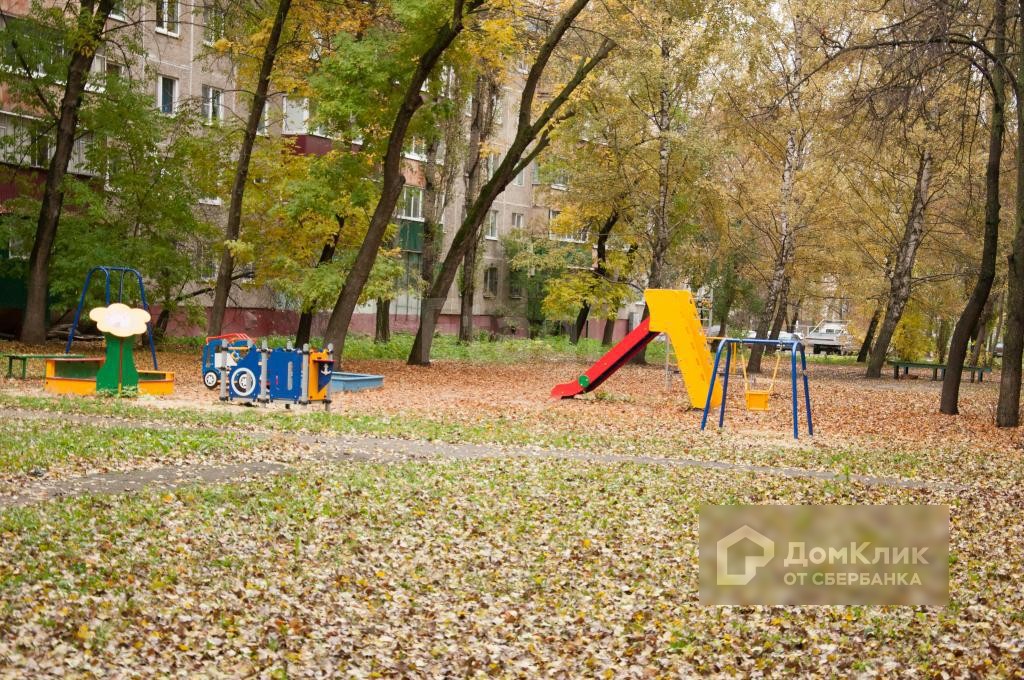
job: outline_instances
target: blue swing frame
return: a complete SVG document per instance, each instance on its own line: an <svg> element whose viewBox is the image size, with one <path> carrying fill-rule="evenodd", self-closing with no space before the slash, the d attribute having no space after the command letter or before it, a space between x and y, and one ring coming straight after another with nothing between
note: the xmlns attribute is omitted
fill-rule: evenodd
<svg viewBox="0 0 1024 680"><path fill-rule="evenodd" d="M791 370L791 396L793 420L793 439L799 439L799 409L797 371L797 350L799 353L804 395L807 430L808 436L814 436L806 357L803 344L797 340L788 341L784 340L732 338L725 338L720 341L716 352L711 382L707 394L700 430L705 431L710 411L713 393L723 352L725 353L725 367L722 385L721 403L719 408L718 427L723 428L724 421L731 363L734 345L758 345L775 347L779 350L790 348Z"/></svg>
<svg viewBox="0 0 1024 680"><path fill-rule="evenodd" d="M134 275L139 287L140 298L143 309L149 312L149 307L146 297L143 279L141 274L137 269L118 266L97 266L90 269L87 273L80 298L69 333L64 354L70 353L71 347L94 273L102 271L105 281L105 305L109 306L111 302L111 274L115 272L120 273L117 302L123 302L125 275ZM147 324L147 333L154 370L158 370L158 366L152 329L152 324L150 320Z"/></svg>

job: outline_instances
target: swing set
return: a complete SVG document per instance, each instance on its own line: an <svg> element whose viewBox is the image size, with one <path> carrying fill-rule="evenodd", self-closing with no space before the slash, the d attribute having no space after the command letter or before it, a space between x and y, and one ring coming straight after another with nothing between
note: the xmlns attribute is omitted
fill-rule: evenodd
<svg viewBox="0 0 1024 680"><path fill-rule="evenodd" d="M723 352L725 356L724 370L722 374L721 399L719 406L719 428L723 427L734 347L741 366L746 407L749 411L767 411L775 388L784 347L790 350L790 364L791 400L794 438L799 438L799 418L798 375L802 378L807 430L808 435L813 436L813 428L806 358L802 343L798 340L777 340L749 338L715 338L719 341L701 423L701 431L705 430L712 405L712 395L719 373ZM770 380L759 383L756 377L748 375L746 366L750 348L755 345L776 348L775 361ZM800 371L797 370L797 351L800 356ZM747 348L746 358L742 351Z"/></svg>

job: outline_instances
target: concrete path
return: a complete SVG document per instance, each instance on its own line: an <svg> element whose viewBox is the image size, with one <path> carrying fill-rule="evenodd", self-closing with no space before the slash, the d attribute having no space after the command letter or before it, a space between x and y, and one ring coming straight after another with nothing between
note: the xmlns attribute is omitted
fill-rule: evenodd
<svg viewBox="0 0 1024 680"><path fill-rule="evenodd" d="M585 451L551 449L533 446L507 446L452 443L382 438L252 431L244 433L247 437L264 438L274 437L285 443L290 441L310 448L303 462L339 464L355 462L390 463L409 461L466 461L501 458L539 458L582 461L606 464L636 464L732 471L737 473L771 475L789 478L861 483L865 485L921 489L960 489L966 487L942 482L861 475L847 475L826 471L789 467L638 455L632 456ZM240 464L188 465L96 474L61 480L41 480L26 485L15 495L0 497L0 508L22 506L53 499L93 493L130 493L147 489L164 490L192 484L211 484L243 481L294 471L298 466L274 462L253 462ZM96 425L160 429L177 427L167 423L131 421L102 416L18 410L6 412L6 417L30 420L51 419Z"/></svg>

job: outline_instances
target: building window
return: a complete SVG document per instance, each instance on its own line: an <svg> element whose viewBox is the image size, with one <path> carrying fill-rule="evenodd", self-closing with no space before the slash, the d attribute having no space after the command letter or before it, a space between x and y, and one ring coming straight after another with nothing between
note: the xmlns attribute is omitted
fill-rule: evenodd
<svg viewBox="0 0 1024 680"><path fill-rule="evenodd" d="M397 216L402 219L423 221L423 189L415 186L406 185L403 189L402 195L399 204L399 211Z"/></svg>
<svg viewBox="0 0 1024 680"><path fill-rule="evenodd" d="M124 4L124 0L114 0L109 14L110 18L122 21L126 21L126 17Z"/></svg>
<svg viewBox="0 0 1024 680"><path fill-rule="evenodd" d="M50 140L46 135L41 135L32 141L31 150L31 165L38 167L48 167L51 157Z"/></svg>
<svg viewBox="0 0 1024 680"><path fill-rule="evenodd" d="M498 268L493 265L486 268L484 272L484 295L488 297L496 297L498 290Z"/></svg>
<svg viewBox="0 0 1024 680"><path fill-rule="evenodd" d="M512 183L516 186L524 186L525 180L524 176L525 172L525 169L519 171L515 176Z"/></svg>
<svg viewBox="0 0 1024 680"><path fill-rule="evenodd" d="M306 133L308 122L308 109L307 100L303 98L285 97L283 105L284 110L283 127L284 134L301 134Z"/></svg>
<svg viewBox="0 0 1024 680"><path fill-rule="evenodd" d="M225 14L223 9L214 4L205 4L203 11L204 32L203 37L204 41L207 45L211 45L225 36Z"/></svg>
<svg viewBox="0 0 1024 680"><path fill-rule="evenodd" d="M107 60L106 65L106 74L111 77L125 79L129 77L129 73L127 67L121 64Z"/></svg>
<svg viewBox="0 0 1024 680"><path fill-rule="evenodd" d="M560 213L560 211L549 209L549 238L553 240L576 243L587 243L589 236L588 228L584 227L573 232L565 233L557 233L551 230L551 224L556 220Z"/></svg>
<svg viewBox="0 0 1024 680"><path fill-rule="evenodd" d="M513 212L511 215L511 226L513 230L522 230L524 227L524 213Z"/></svg>
<svg viewBox="0 0 1024 680"><path fill-rule="evenodd" d="M177 79L161 75L158 78L158 106L161 112L169 115L174 113L176 109L177 91L178 82Z"/></svg>
<svg viewBox="0 0 1024 680"><path fill-rule="evenodd" d="M504 93L500 91L495 94L492 104L492 110L493 124L497 126L502 126L504 122L505 111L504 110Z"/></svg>
<svg viewBox="0 0 1024 680"><path fill-rule="evenodd" d="M500 153L490 153L486 160L486 171L487 179L492 179L501 162Z"/></svg>
<svg viewBox="0 0 1024 680"><path fill-rule="evenodd" d="M270 102L265 102L257 127L257 135L266 136L269 134L268 113L270 106Z"/></svg>
<svg viewBox="0 0 1024 680"><path fill-rule="evenodd" d="M509 286L509 297L513 299L521 299L523 296L523 291L522 287L521 276L519 272L510 273Z"/></svg>
<svg viewBox="0 0 1024 680"><path fill-rule="evenodd" d="M489 210L485 222L485 238L491 240L497 240L498 236L498 210Z"/></svg>
<svg viewBox="0 0 1024 680"><path fill-rule="evenodd" d="M157 31L177 36L178 32L178 0L156 0L156 29Z"/></svg>
<svg viewBox="0 0 1024 680"><path fill-rule="evenodd" d="M219 89L206 85L202 85L202 105L203 117L208 124L219 122L223 120L223 92Z"/></svg>
<svg viewBox="0 0 1024 680"><path fill-rule="evenodd" d="M531 173L531 184L537 185L541 183L540 168L538 162L531 165L532 170Z"/></svg>
<svg viewBox="0 0 1024 680"><path fill-rule="evenodd" d="M426 143L422 138L416 137L412 137L403 153L405 156L410 157L416 160L426 160Z"/></svg>

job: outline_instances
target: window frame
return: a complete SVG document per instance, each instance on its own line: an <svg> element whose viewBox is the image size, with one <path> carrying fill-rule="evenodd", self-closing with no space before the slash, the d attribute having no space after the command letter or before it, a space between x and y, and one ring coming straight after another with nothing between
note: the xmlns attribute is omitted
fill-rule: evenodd
<svg viewBox="0 0 1024 680"><path fill-rule="evenodd" d="M498 226L499 216L499 211L496 209L489 209L488 213L485 219L485 225L484 236L486 240L497 241L499 232Z"/></svg>
<svg viewBox="0 0 1024 680"><path fill-rule="evenodd" d="M157 106L162 114L172 116L177 113L179 96L179 79L174 77L161 74L157 74ZM168 81L172 83L170 110L165 110L164 105L164 81Z"/></svg>
<svg viewBox="0 0 1024 680"><path fill-rule="evenodd" d="M407 221L424 222L425 220L423 213L424 188L414 185L407 184L402 187L402 193L399 200L396 211L396 218ZM407 208L411 205L416 208L410 212L407 212Z"/></svg>
<svg viewBox="0 0 1024 680"><path fill-rule="evenodd" d="M492 298L497 297L500 286L500 279L497 265L491 264L484 269L483 293L484 297ZM489 278L493 278L493 282L489 282ZM493 271L493 277L489 276Z"/></svg>
<svg viewBox="0 0 1024 680"><path fill-rule="evenodd" d="M206 125L213 125L224 121L224 90L204 83L201 87L201 92L202 114ZM217 111L217 115L213 116L213 102L216 98Z"/></svg>
<svg viewBox="0 0 1024 680"><path fill-rule="evenodd" d="M223 9L213 2L206 2L203 6L203 35L202 40L204 45L211 46L218 40L224 37L226 26L226 14ZM219 25L215 22L219 21Z"/></svg>
<svg viewBox="0 0 1024 680"><path fill-rule="evenodd" d="M155 11L154 28L155 32L172 37L180 37L180 28L181 22L180 9L180 3L176 0L156 0L155 5ZM172 6L174 8L173 21L171 17L169 10ZM172 23L174 27L169 27Z"/></svg>

